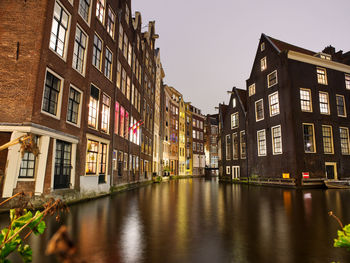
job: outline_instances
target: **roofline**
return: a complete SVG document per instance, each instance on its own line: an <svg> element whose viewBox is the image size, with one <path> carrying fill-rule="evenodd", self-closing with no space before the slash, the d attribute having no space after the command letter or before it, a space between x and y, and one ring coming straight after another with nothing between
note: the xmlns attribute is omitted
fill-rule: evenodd
<svg viewBox="0 0 350 263"><path fill-rule="evenodd" d="M281 53L281 51L273 42L268 36L263 33L262 34L268 41L278 52L279 53Z"/></svg>

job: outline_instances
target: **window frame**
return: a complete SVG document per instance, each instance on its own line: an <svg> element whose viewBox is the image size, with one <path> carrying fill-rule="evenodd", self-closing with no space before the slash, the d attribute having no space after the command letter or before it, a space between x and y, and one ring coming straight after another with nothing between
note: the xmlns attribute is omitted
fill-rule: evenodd
<svg viewBox="0 0 350 263"><path fill-rule="evenodd" d="M81 26L77 23L74 38L73 54L72 63L72 68L78 72L80 74L85 77L86 71L86 66L88 49L89 41L89 35L83 30ZM75 46L79 44L78 48L82 46L80 42L77 44L76 37L77 32L77 28L79 28L79 29L84 36L85 34L86 39L86 43L85 44L83 60L82 67L82 71L79 71L74 65L75 50ZM78 50L80 50L79 48Z"/></svg>
<svg viewBox="0 0 350 263"><path fill-rule="evenodd" d="M247 152L246 139L246 135L245 130L241 131L240 132L240 158L242 159L246 159ZM243 150L244 148L244 152Z"/></svg>
<svg viewBox="0 0 350 263"><path fill-rule="evenodd" d="M318 84L324 85L328 85L327 72L328 71L324 68L320 67L316 67L317 81ZM324 82L322 79L323 79L323 78L320 76L324 76ZM322 70L324 74L321 73Z"/></svg>
<svg viewBox="0 0 350 263"><path fill-rule="evenodd" d="M41 106L41 113L49 116L56 119L60 119L61 115L62 100L64 88L64 78L59 75L49 68L46 68L44 82L42 97ZM46 86L47 74L48 72L60 80L60 89L57 101L57 105L56 114L53 114L44 110L43 111L43 106L45 90Z"/></svg>
<svg viewBox="0 0 350 263"><path fill-rule="evenodd" d="M115 31L117 30L115 30L117 22L117 17L110 5L108 5L108 7L106 27L107 32L114 41L115 39ZM114 17L113 26L111 28L112 32L111 33L109 29L110 27L110 23L108 23L112 20L110 18L109 11L113 16Z"/></svg>
<svg viewBox="0 0 350 263"><path fill-rule="evenodd" d="M272 71L269 75L268 73L267 78L268 88L272 87L278 84L278 77L277 70ZM272 74L276 74L276 82L272 84L270 84L270 76L274 75Z"/></svg>
<svg viewBox="0 0 350 263"><path fill-rule="evenodd" d="M267 68L267 60L266 56L264 57L260 60L260 68L261 72L265 71Z"/></svg>
<svg viewBox="0 0 350 263"><path fill-rule="evenodd" d="M278 91L277 91L273 93L268 96L269 102L269 109L270 117L272 117L280 114L280 110L279 95ZM273 107L274 106L278 105L276 106L278 106L278 111L276 113L272 113ZM272 97L275 97L273 96L277 96L277 103L273 104L272 103Z"/></svg>
<svg viewBox="0 0 350 263"><path fill-rule="evenodd" d="M255 101L255 116L256 122L258 122L264 120L264 106L263 99L258 99L260 100ZM262 118L260 119L258 119L258 117L257 104L261 102L262 104Z"/></svg>
<svg viewBox="0 0 350 263"><path fill-rule="evenodd" d="M101 106L101 121L100 130L105 133L108 134L110 133L110 122L111 108L112 102L111 97L107 94L103 92L102 91ZM109 105L105 103L104 104L104 100L105 96L108 101L109 99ZM107 110L107 113L104 112L104 110ZM105 129L105 125L107 126ZM107 120L106 122L104 121ZM107 115L109 116L106 116Z"/></svg>
<svg viewBox="0 0 350 263"><path fill-rule="evenodd" d="M105 77L111 81L112 81L113 77L113 53L106 45L105 52L105 58L104 73ZM109 76L106 75L108 75L106 71L108 66L109 65L110 65L109 74ZM109 51L109 53L111 57L111 61L109 61L108 56L107 58L108 53ZM108 49L108 52L107 51ZM111 63L108 63L109 62Z"/></svg>
<svg viewBox="0 0 350 263"><path fill-rule="evenodd" d="M350 74L346 74L345 72L345 78L344 76L345 80L345 88L346 90L350 90Z"/></svg>
<svg viewBox="0 0 350 263"><path fill-rule="evenodd" d="M320 114L326 115L330 115L331 114L330 111L330 105L329 96L328 92L320 91L319 92L319 100ZM321 94L324 95L326 95L327 101L327 113L322 112L322 108L321 105L326 105L326 103L325 102L321 102Z"/></svg>
<svg viewBox="0 0 350 263"><path fill-rule="evenodd" d="M345 118L347 117L346 104L345 97L344 95L336 94L336 99L337 115L339 117L345 117ZM337 100L339 97L342 98L343 106L344 115L340 115L339 112L338 104L338 100Z"/></svg>
<svg viewBox="0 0 350 263"><path fill-rule="evenodd" d="M281 125L277 125L272 127L271 128L271 135L272 145L273 155L279 155L283 154L283 149L282 136L282 132ZM279 138L280 138L280 151L276 151L276 139ZM275 136L275 129L279 129L280 135L279 137Z"/></svg>
<svg viewBox="0 0 350 263"><path fill-rule="evenodd" d="M316 140L314 124L312 123L302 123L302 129L303 139L304 153L316 153L317 151L316 144ZM312 127L312 133L313 131L312 137L312 141L314 150L312 151L306 151L305 145L305 141L304 126L307 125Z"/></svg>
<svg viewBox="0 0 350 263"><path fill-rule="evenodd" d="M253 84L249 85L248 89L249 97L255 95L256 91L256 86L254 82Z"/></svg>
<svg viewBox="0 0 350 263"><path fill-rule="evenodd" d="M266 133L266 129L262 129L257 131L257 143L258 153L258 157L267 156L267 150ZM263 140L260 140L265 142L265 146L264 146L265 148L263 153L261 147L260 143L259 136L260 133L263 133Z"/></svg>
<svg viewBox="0 0 350 263"><path fill-rule="evenodd" d="M78 13L79 15L85 23L89 26L90 26L91 19L92 5L92 0L88 0L89 2L87 16L87 20L83 17L81 13L80 14L81 1L84 1L86 4L86 0L79 0L78 9Z"/></svg>
<svg viewBox="0 0 350 263"><path fill-rule="evenodd" d="M350 155L350 143L349 132L349 128L345 127L339 127L340 142L341 150L341 154L344 155ZM346 137L347 141L347 153L344 153L343 149L345 149L341 146L343 145L342 142L342 134L341 130L345 130L346 131L347 139Z"/></svg>
<svg viewBox="0 0 350 263"><path fill-rule="evenodd" d="M236 132L232 134L232 160L238 160L240 156L239 152L240 154L239 141L238 132ZM236 141L236 145L235 143Z"/></svg>
<svg viewBox="0 0 350 263"><path fill-rule="evenodd" d="M235 129L239 128L239 112L234 112L236 113L232 113L231 116L231 129Z"/></svg>
<svg viewBox="0 0 350 263"><path fill-rule="evenodd" d="M231 136L232 135L229 134L225 135L225 146L226 152L225 150L226 160L231 160ZM198 146L197 147L198 149Z"/></svg>
<svg viewBox="0 0 350 263"><path fill-rule="evenodd" d="M102 72L102 66L103 58L102 60L103 53L103 49L104 43L102 39L97 33L96 31L94 34L93 48L92 59L92 65L101 72ZM99 50L100 52L100 64L98 68L94 63L95 58L94 51L96 50L95 41L95 37L96 37L100 40L101 44L101 50Z"/></svg>
<svg viewBox="0 0 350 263"><path fill-rule="evenodd" d="M82 112L83 96L83 92L79 89L73 85L71 84L69 88L68 98L67 111L67 115L66 122L74 126L79 127L81 126L81 118ZM77 123L74 123L68 120L69 105L70 95L70 90L73 89L79 93L80 93L80 100L78 112Z"/></svg>
<svg viewBox="0 0 350 263"><path fill-rule="evenodd" d="M322 137L323 149L323 153L326 154L334 154L334 143L333 134L333 130L331 125L322 125ZM330 140L331 151L330 152L326 152L325 138L329 138ZM330 135L329 137L325 137L324 132L324 128L329 128L330 130Z"/></svg>
<svg viewBox="0 0 350 263"><path fill-rule="evenodd" d="M98 130L99 125L99 116L100 110L99 112L101 97L101 89L96 86L95 84L91 83L90 84L90 88L89 105L87 113L88 115L88 122L87 124L88 128L95 129L93 130ZM98 88L99 93L99 97L97 101L96 112L96 123L95 127L90 125L89 123L90 113L90 109L91 91L91 86L94 86L97 90Z"/></svg>
<svg viewBox="0 0 350 263"><path fill-rule="evenodd" d="M103 25L105 25L105 21L106 7L106 0L96 0L96 10L95 15L98 21ZM103 11L102 16L102 21L101 18L101 10ZM100 8L98 8L99 2L100 4ZM101 7L102 5L102 9Z"/></svg>
<svg viewBox="0 0 350 263"><path fill-rule="evenodd" d="M312 113L313 112L312 97L312 93L311 89L300 88L299 94L300 96L300 103L301 111L304 112L308 112ZM309 98L310 110L303 110L303 106L302 102L308 100L303 100L302 97L302 93L301 95L302 90L304 92L308 92L309 96Z"/></svg>

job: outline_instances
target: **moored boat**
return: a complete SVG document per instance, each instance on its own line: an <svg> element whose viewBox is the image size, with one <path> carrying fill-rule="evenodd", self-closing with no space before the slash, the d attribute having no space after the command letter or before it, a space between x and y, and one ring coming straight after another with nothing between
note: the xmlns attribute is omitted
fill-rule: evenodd
<svg viewBox="0 0 350 263"><path fill-rule="evenodd" d="M324 182L327 188L334 189L350 189L350 181L348 180L325 180Z"/></svg>

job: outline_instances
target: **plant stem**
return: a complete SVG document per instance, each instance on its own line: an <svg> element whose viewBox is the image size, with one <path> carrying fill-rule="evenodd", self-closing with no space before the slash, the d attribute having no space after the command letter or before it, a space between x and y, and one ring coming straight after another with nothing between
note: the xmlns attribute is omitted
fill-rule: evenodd
<svg viewBox="0 0 350 263"><path fill-rule="evenodd" d="M331 216L336 219L341 228L343 228L343 225L340 219L331 211L327 214L329 214L329 216Z"/></svg>
<svg viewBox="0 0 350 263"><path fill-rule="evenodd" d="M7 199L0 203L0 207L1 206L12 199L19 195L24 195L24 194L23 190L22 192L20 192Z"/></svg>

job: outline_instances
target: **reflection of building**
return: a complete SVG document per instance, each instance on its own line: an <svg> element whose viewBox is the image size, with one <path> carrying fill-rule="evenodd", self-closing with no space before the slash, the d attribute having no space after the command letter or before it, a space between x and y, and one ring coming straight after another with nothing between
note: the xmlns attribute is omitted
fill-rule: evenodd
<svg viewBox="0 0 350 263"><path fill-rule="evenodd" d="M218 152L218 144L219 128L218 123L219 125L219 116L218 114L214 114L212 115L208 115L206 116L205 125L205 148L206 162L206 166L210 168L219 168L218 163L219 159ZM214 175L218 175L218 170L213 170L212 173Z"/></svg>
<svg viewBox="0 0 350 263"><path fill-rule="evenodd" d="M185 138L186 140L186 134L185 130L186 126L186 115L185 117L186 107L185 102L184 102L182 97L179 97L179 175L185 175L186 159L185 148L186 150L186 143Z"/></svg>
<svg viewBox="0 0 350 263"><path fill-rule="evenodd" d="M204 126L205 116L201 115L201 111L195 107L191 105L190 104L190 109L192 113L192 133L193 141L192 145L193 153L193 175L204 175L205 162L204 145Z"/></svg>
<svg viewBox="0 0 350 263"><path fill-rule="evenodd" d="M318 53L289 44L262 34L250 76L247 82L247 95L231 96L229 107L221 104L222 113L232 111L234 99L247 100L247 126L248 149L247 153L249 164L248 176L252 177L295 186L322 185L324 179L346 178L350 172L350 162L349 123L347 106L350 87L350 52L344 53L340 51L336 52L332 46L326 47L323 51ZM239 117L223 118L222 137L221 135L223 169L222 174L233 174L228 172L231 166L223 164L236 153L235 142L235 133L241 129L242 121L240 111ZM245 160L239 159L236 166L244 166ZM233 127L228 135L229 126ZM239 126L235 128L237 123L239 119ZM237 101L236 106L241 105Z"/></svg>

